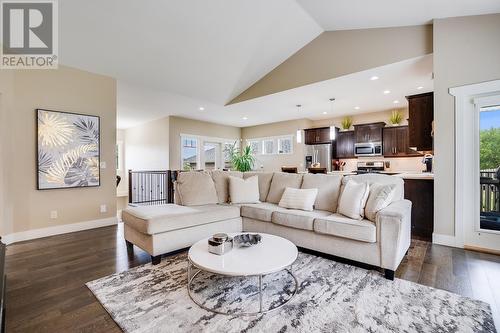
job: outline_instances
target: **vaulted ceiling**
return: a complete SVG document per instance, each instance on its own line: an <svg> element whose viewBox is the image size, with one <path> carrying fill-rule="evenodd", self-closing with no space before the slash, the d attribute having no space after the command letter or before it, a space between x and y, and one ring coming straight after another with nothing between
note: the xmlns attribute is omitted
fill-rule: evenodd
<svg viewBox="0 0 500 333"><path fill-rule="evenodd" d="M119 126L126 127L170 114L184 115L200 119L241 125L240 113L246 112L248 106L240 110L239 106L225 107L223 106L247 89L326 30L333 30L424 24L437 17L478 14L500 12L500 0L432 0L406 1L403 6L400 0L381 0L377 1L353 0L168 0L61 0L59 4L59 47L61 64L114 77L119 81L118 119L128 119ZM192 112L201 104L238 115L219 120L220 115ZM133 101L154 101L151 108Z"/></svg>

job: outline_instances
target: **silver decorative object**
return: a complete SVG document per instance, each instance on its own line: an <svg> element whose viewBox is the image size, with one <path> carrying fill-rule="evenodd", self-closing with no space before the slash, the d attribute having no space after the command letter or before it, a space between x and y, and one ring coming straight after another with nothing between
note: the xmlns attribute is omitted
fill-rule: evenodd
<svg viewBox="0 0 500 333"><path fill-rule="evenodd" d="M255 245L260 243L262 239L261 235L257 234L241 234L234 237L234 243L241 247L247 247Z"/></svg>
<svg viewBox="0 0 500 333"><path fill-rule="evenodd" d="M232 249L233 245L233 238L229 237L227 234L223 233L217 233L219 234L215 234L210 238L208 240L208 251L213 254L222 255L228 252Z"/></svg>

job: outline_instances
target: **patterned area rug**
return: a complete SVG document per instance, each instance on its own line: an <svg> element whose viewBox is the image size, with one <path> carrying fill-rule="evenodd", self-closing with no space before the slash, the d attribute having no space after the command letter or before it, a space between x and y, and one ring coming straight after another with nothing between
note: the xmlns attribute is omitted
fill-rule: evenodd
<svg viewBox="0 0 500 333"><path fill-rule="evenodd" d="M120 327L127 332L368 332L496 332L489 305L483 302L399 279L389 281L377 273L301 252L294 266L294 272L299 281L299 287L296 295L289 303L274 311L261 316L239 317L213 314L194 304L187 294L187 263L186 252L163 260L161 264L154 266L148 264L86 283L89 288ZM232 311L256 311L258 307L258 278L228 278L204 273L197 276L194 290L196 298L204 301L205 306ZM263 280L264 296L264 308L272 308L289 298L293 288L293 279L286 273L277 273L265 276Z"/></svg>

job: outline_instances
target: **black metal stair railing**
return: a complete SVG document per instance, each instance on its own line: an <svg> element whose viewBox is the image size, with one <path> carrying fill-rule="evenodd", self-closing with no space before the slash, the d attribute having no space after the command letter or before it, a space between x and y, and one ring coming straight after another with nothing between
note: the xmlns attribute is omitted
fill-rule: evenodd
<svg viewBox="0 0 500 333"><path fill-rule="evenodd" d="M129 194L128 196L129 204L144 205L158 205L162 204L173 203L173 176L175 172L170 170L154 171L139 171L129 170L128 176Z"/></svg>

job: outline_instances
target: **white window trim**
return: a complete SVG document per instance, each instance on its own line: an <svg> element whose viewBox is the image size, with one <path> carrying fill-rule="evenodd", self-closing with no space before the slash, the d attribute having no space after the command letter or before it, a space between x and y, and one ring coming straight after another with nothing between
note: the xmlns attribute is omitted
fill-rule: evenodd
<svg viewBox="0 0 500 333"><path fill-rule="evenodd" d="M479 206L476 201L479 197L479 165L478 161L479 151L479 109L495 102L500 94L500 80L496 80L449 89L449 93L455 97L455 238L455 246L460 247L467 245L500 249L498 242L499 235L489 231L477 230L479 215ZM471 201L471 193L474 193L474 197ZM471 131L471 121L473 125Z"/></svg>
<svg viewBox="0 0 500 333"><path fill-rule="evenodd" d="M251 142L258 142L260 146L260 151L257 155L271 156L272 155L293 155L295 142L294 141L295 136L292 133L287 135L283 135L266 137L255 138L251 138L245 139L247 145L250 145ZM279 153L279 142L283 139L290 140L291 145L291 149L289 153ZM273 153L265 153L265 141L273 141Z"/></svg>
<svg viewBox="0 0 500 333"><path fill-rule="evenodd" d="M118 164L116 167L116 171L119 172L123 172L124 170L124 154L123 156L124 150L124 142L120 140L121 141L117 141L116 144L118 148L118 153L117 151L118 157Z"/></svg>
<svg viewBox="0 0 500 333"><path fill-rule="evenodd" d="M220 144L223 149L223 145L228 143L233 144L236 142L237 146L239 147L241 139L223 138L213 137L196 135L192 134L180 133L180 170L184 169L183 168L183 160L182 155L183 141L182 143L184 137L196 139L197 158L196 165L196 170L203 169L205 163L204 159L203 148L205 143L216 143ZM224 155L222 149L217 155L215 163L215 168L221 168L224 164L223 157Z"/></svg>

